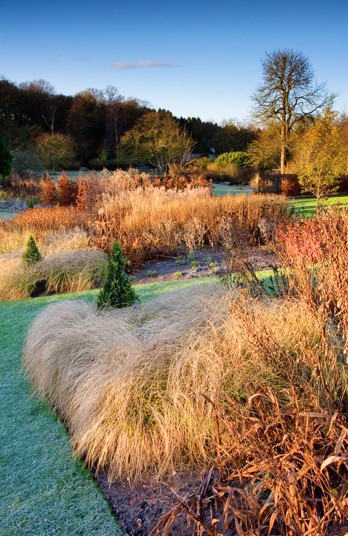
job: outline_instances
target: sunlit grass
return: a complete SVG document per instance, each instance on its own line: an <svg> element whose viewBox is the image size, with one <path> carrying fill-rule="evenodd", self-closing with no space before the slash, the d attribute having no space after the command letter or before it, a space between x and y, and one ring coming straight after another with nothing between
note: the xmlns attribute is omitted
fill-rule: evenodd
<svg viewBox="0 0 348 536"><path fill-rule="evenodd" d="M317 203L316 198L312 197L308 198L302 198L292 199L288 201L288 205L294 209L294 213L299 216L306 218L313 216L315 212L317 207ZM335 195L328 197L324 198L321 202L323 206L327 206L340 205L344 206L348 204L348 195Z"/></svg>

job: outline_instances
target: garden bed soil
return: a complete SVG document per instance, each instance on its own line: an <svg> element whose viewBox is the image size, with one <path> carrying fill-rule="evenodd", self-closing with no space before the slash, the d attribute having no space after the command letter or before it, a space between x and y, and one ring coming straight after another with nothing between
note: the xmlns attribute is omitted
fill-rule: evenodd
<svg viewBox="0 0 348 536"><path fill-rule="evenodd" d="M182 280L216 275L223 266L223 254L221 250L217 249L201 249L188 254L174 257L163 257L153 261L145 263L139 271L134 274L135 284L176 280ZM272 268L270 267L277 265L277 259L275 253L267 246L259 246L251 249L251 260L256 271Z"/></svg>
<svg viewBox="0 0 348 536"><path fill-rule="evenodd" d="M126 536L148 536L163 516L178 504L179 500L189 496L199 488L199 475L185 474L180 477L172 478L166 482L152 482L148 479L138 484L130 484L126 482L117 481L110 484L105 473L96 476L99 485L118 520L121 528ZM176 517L169 533L172 536L190 536L194 534L193 525L188 526L186 514L182 513ZM162 535L163 531L157 531L156 536Z"/></svg>
<svg viewBox="0 0 348 536"><path fill-rule="evenodd" d="M203 536L207 535L207 531L197 532L197 526L189 519L184 506L178 515L173 515L174 521L167 533L162 525L158 530L154 531L157 524L172 510L179 507L183 504L190 505L190 498L198 496L202 488L202 483L207 482L207 474L191 473L184 473L179 476L177 475L163 482L154 482L149 479L145 479L137 485L119 481L108 482L107 473L100 473L96 478L102 492L108 501L116 517L125 536L149 536L152 530L154 536L195 536L199 533ZM215 526L219 534L226 536L235 536L239 534L233 529L228 529L223 533L222 523L223 515L223 503L219 503L215 500L203 500L214 495L210 486L216 479L217 474L213 472L211 481L202 497L200 515L209 528L213 519L220 520ZM348 522L338 526L332 527L326 532L327 536L348 536ZM315 536L324 536L323 532Z"/></svg>

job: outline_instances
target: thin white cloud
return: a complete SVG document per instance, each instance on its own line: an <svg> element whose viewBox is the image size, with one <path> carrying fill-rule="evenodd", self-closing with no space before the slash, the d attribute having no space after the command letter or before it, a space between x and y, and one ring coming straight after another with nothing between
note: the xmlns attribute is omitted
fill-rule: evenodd
<svg viewBox="0 0 348 536"><path fill-rule="evenodd" d="M178 64L171 62L163 62L147 60L142 60L134 63L122 62L111 63L110 67L114 69L140 69L163 68L170 68L177 67Z"/></svg>

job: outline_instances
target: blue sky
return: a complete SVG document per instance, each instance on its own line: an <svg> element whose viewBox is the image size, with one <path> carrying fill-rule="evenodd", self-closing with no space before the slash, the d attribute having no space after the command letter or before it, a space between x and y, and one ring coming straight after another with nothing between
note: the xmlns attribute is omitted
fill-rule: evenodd
<svg viewBox="0 0 348 536"><path fill-rule="evenodd" d="M329 90L338 94L335 108L342 112L348 112L348 0L294 0L290 1L244 0L161 1L119 0L42 2L37 0L2 0L0 38L0 75L17 83L40 79L48 80L60 94L72 95L87 88L103 89L109 85L116 86L122 95L147 101L156 108L170 109L177 116L197 116L204 120L221 121L225 119L247 120L251 111L251 95L262 79L261 61L267 52L283 48L299 50L309 59L319 82L326 82Z"/></svg>

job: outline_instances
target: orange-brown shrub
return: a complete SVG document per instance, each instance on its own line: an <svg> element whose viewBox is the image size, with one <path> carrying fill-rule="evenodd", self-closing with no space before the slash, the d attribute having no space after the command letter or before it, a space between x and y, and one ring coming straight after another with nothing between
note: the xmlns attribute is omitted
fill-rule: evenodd
<svg viewBox="0 0 348 536"><path fill-rule="evenodd" d="M67 206L76 204L78 191L77 183L71 180L64 174L59 176L56 184L56 188L58 193L58 201L61 206Z"/></svg>
<svg viewBox="0 0 348 536"><path fill-rule="evenodd" d="M293 174L295 175L282 175L281 178L281 182L280 186L281 190L281 193L287 197L298 196L301 194L301 189L300 184L299 184L297 175Z"/></svg>
<svg viewBox="0 0 348 536"><path fill-rule="evenodd" d="M317 218L313 218L306 220L300 220L288 222L286 226L280 225L276 232L276 241L278 246L291 262L296 262L300 261L306 264L320 262L324 260L324 246L320 232L320 226Z"/></svg>
<svg viewBox="0 0 348 536"><path fill-rule="evenodd" d="M40 193L39 191L40 202L44 205L55 205L58 201L58 193L54 182L51 177L41 178L40 183Z"/></svg>
<svg viewBox="0 0 348 536"><path fill-rule="evenodd" d="M49 177L40 179L40 200L43 205L53 205L57 204L64 206L75 205L77 201L78 190L78 186L76 182L72 180L70 180L66 174L61 174L56 182Z"/></svg>
<svg viewBox="0 0 348 536"><path fill-rule="evenodd" d="M79 208L85 210L94 210L97 205L101 199L102 194L105 190L105 186L106 178L100 173L98 174L89 174L85 176L78 178L77 183L77 196L76 203Z"/></svg>

